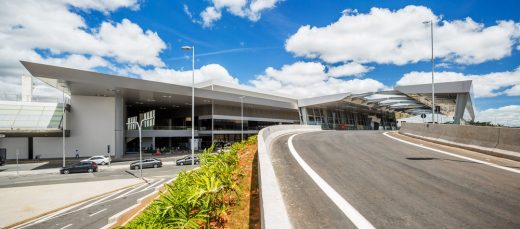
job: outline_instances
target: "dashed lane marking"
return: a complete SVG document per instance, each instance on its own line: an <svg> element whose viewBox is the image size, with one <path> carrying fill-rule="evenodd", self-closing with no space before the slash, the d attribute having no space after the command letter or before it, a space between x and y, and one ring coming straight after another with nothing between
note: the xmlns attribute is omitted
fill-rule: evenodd
<svg viewBox="0 0 520 229"><path fill-rule="evenodd" d="M91 217L102 212L107 210L107 208L105 208L101 210L91 214L89 214L89 217Z"/></svg>

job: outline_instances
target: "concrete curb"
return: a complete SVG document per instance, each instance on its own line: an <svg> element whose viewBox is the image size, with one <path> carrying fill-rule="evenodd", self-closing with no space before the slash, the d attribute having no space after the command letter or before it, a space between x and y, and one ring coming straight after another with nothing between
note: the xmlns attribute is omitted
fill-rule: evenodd
<svg viewBox="0 0 520 229"><path fill-rule="evenodd" d="M4 228L13 228L28 223L32 221L40 218L47 215L73 206L78 205L84 202L92 200L102 196L107 195L111 193L129 188L140 184L143 182L138 182L140 183L130 185L120 188L111 191L96 195L92 197L87 198L64 206L38 215L18 222L7 226Z"/></svg>
<svg viewBox="0 0 520 229"><path fill-rule="evenodd" d="M292 228L278 181L276 177L269 152L271 143L276 138L290 133L316 131L321 130L321 127L317 126L291 125L281 125L264 128L258 133L258 159L259 163L258 170L258 175L260 192L261 222L262 228Z"/></svg>
<svg viewBox="0 0 520 229"><path fill-rule="evenodd" d="M498 149L466 144L458 143L450 141L439 139L428 137L421 136L409 133L397 132L397 133L402 135L435 143L443 145L461 148L468 150L474 151L488 155L504 158L520 162L520 154L515 152Z"/></svg>

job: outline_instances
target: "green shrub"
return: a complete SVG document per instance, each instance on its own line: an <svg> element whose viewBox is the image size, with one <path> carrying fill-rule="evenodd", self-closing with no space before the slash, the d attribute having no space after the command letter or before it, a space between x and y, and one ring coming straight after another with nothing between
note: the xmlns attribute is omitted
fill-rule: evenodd
<svg viewBox="0 0 520 229"><path fill-rule="evenodd" d="M210 228L210 223L218 225L224 223L230 205L236 204L240 200L241 191L238 184L243 175L238 166L239 160L238 152L243 149L249 144L256 142L256 136L253 136L244 141L235 143L227 151L220 153L213 153L214 146L204 150L199 156L201 163L200 168L190 171L184 171L180 173L172 184L167 184L165 190L158 199L151 203L145 211L129 223L125 228Z"/></svg>

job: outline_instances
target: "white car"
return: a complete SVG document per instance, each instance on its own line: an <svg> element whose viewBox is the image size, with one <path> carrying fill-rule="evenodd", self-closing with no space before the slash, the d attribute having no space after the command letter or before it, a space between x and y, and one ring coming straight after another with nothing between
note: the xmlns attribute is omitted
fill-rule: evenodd
<svg viewBox="0 0 520 229"><path fill-rule="evenodd" d="M84 160L81 160L81 162L94 162L99 165L102 165L109 164L110 160L110 158L106 156L93 156L89 158Z"/></svg>

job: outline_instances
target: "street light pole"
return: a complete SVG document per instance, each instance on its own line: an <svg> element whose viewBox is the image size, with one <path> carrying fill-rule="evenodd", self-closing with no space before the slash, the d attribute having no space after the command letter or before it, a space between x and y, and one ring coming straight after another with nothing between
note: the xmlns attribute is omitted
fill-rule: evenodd
<svg viewBox="0 0 520 229"><path fill-rule="evenodd" d="M430 24L431 32L431 56L432 70L431 75L432 73L432 124L436 123L435 122L435 95L434 76L434 69L435 65L434 61L433 44L433 21L431 20L429 21L424 21L423 24Z"/></svg>
<svg viewBox="0 0 520 229"><path fill-rule="evenodd" d="M247 96L242 96L240 97L241 103L241 141L245 140L243 139L244 125L244 121L243 106L243 99Z"/></svg>
<svg viewBox="0 0 520 229"><path fill-rule="evenodd" d="M184 50L188 51L191 50L192 52L192 86L191 84L192 90L192 115L191 119L192 127L191 148L192 166L196 165L195 164L194 153L194 121L195 123L194 114L194 65L195 47L193 46L182 46L181 49Z"/></svg>
<svg viewBox="0 0 520 229"><path fill-rule="evenodd" d="M66 107L65 109L66 104L65 99L65 94L64 92L65 88L63 84L62 87L62 91L63 107L62 112L63 110L62 123L62 148L63 160L62 164L64 168L66 165L66 157L65 146L66 128Z"/></svg>
<svg viewBox="0 0 520 229"><path fill-rule="evenodd" d="M154 118L147 118L142 120L141 119L140 123L136 121L126 123L128 124L126 125L132 124L136 124L138 128L139 136L139 159L140 175L140 179L142 179L143 178L142 173L142 137L142 125L143 121L145 121L153 119Z"/></svg>

